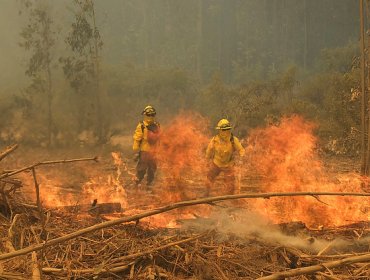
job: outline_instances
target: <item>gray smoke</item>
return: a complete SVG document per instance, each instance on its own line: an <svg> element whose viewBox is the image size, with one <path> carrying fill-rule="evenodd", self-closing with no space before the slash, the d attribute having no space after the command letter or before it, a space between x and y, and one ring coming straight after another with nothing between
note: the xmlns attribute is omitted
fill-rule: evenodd
<svg viewBox="0 0 370 280"><path fill-rule="evenodd" d="M238 210L222 209L217 209L207 218L198 218L194 220L187 220L183 225L183 229L210 230L216 230L221 241L226 240L231 236L238 237L241 241L256 241L275 246L279 246L292 247L305 250L315 254L322 252L326 253L333 249L345 248L344 247L356 244L353 242L346 241L342 239L324 240L314 238L310 235L308 230L303 227L298 229L291 235L284 233L278 225L274 225L259 214L254 212L242 209ZM370 239L367 238L360 241L365 243Z"/></svg>

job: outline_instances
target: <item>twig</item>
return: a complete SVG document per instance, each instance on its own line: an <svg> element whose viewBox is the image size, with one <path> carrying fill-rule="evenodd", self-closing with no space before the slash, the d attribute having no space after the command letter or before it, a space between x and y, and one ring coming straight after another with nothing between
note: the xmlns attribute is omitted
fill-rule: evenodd
<svg viewBox="0 0 370 280"><path fill-rule="evenodd" d="M200 199L184 201L161 207L138 214L113 220L108 221L88 227L82 229L48 241L42 244L36 244L10 253L0 254L0 260L8 259L42 249L77 237L94 231L120 224L134 221L138 221L143 218L166 212L179 208L201 204L209 204L210 202L219 201L232 200L244 198L263 198L291 196L310 196L314 195L337 196L370 196L370 193L361 193L319 192L291 192L287 193L249 193L211 197Z"/></svg>
<svg viewBox="0 0 370 280"><path fill-rule="evenodd" d="M355 270L354 273L355 271L354 275L358 276L362 272L370 266L370 263L365 263L367 264L362 265L360 268Z"/></svg>
<svg viewBox="0 0 370 280"><path fill-rule="evenodd" d="M109 269L100 268L82 269L65 269L53 268L45 267L47 268L42 268L43 273L64 273L62 272L68 273L66 272L71 273L79 275L82 274L93 274L95 275L105 273L115 273L123 271L129 268L137 261L133 261L128 264L123 266L120 266Z"/></svg>
<svg viewBox="0 0 370 280"><path fill-rule="evenodd" d="M38 262L37 256L36 252L32 252L32 256L31 254L32 260L32 280L41 280L41 276L39 267Z"/></svg>
<svg viewBox="0 0 370 280"><path fill-rule="evenodd" d="M331 242L320 251L317 255L318 256L322 255L322 254L328 250L335 242L335 240L334 240Z"/></svg>
<svg viewBox="0 0 370 280"><path fill-rule="evenodd" d="M24 277L22 276L24 275L15 273L7 272L3 272L1 273L0 274L0 279L15 280L29 280L29 277Z"/></svg>
<svg viewBox="0 0 370 280"><path fill-rule="evenodd" d="M114 259L114 261L118 260L121 261L136 258L146 255L148 255L151 253L170 247L191 241L198 239L210 233L208 232L201 234L182 240L174 242L161 246L146 251L133 254L124 256Z"/></svg>
<svg viewBox="0 0 370 280"><path fill-rule="evenodd" d="M320 272L316 273L324 277L325 278L332 280L340 280L340 278L336 277L335 276L326 274L322 272Z"/></svg>
<svg viewBox="0 0 370 280"><path fill-rule="evenodd" d="M8 230L8 237L5 242L5 247L6 245L7 249L11 251L11 252L15 252L16 251L13 244L13 239L15 234L14 229L16 226L17 221L21 218L21 214L16 214L14 217L12 222Z"/></svg>
<svg viewBox="0 0 370 280"><path fill-rule="evenodd" d="M288 271L275 273L265 277L258 278L257 280L277 280L300 275L311 274L315 273L319 271L324 271L328 269L326 268L333 268L350 264L354 263L370 261L370 254L366 254L366 255L359 256L346 258L340 260L328 262L316 265L300 268L289 270Z"/></svg>
<svg viewBox="0 0 370 280"><path fill-rule="evenodd" d="M324 205L331 206L329 204L322 201L317 195L313 195L314 198L321 203L326 204Z"/></svg>
<svg viewBox="0 0 370 280"><path fill-rule="evenodd" d="M29 208L37 210L39 208L37 207L39 206L30 204L24 203L19 203L19 205L25 207L25 208Z"/></svg>
<svg viewBox="0 0 370 280"><path fill-rule="evenodd" d="M4 150L6 151L1 152L0 155L0 161L4 158L9 154L18 148L18 144L14 144L10 146L9 146Z"/></svg>
<svg viewBox="0 0 370 280"><path fill-rule="evenodd" d="M41 203L40 199L40 195L39 184L37 180L35 168L31 168L34 181L35 188L36 194L36 202L38 210L40 217L42 229L43 232L45 228L45 219Z"/></svg>
<svg viewBox="0 0 370 280"><path fill-rule="evenodd" d="M216 264L218 263L208 261L203 254L202 254L198 252L197 254L199 259L200 258L204 263L205 263L209 265L210 265L214 266L217 271L222 279L224 280L228 280L229 279L224 273L221 268Z"/></svg>
<svg viewBox="0 0 370 280"><path fill-rule="evenodd" d="M20 173L24 171L32 169L38 166L45 165L63 163L68 163L84 161L93 161L98 162L98 157L94 157L92 158L82 158L66 160L62 160L46 161L35 163L31 165L17 170L11 171L9 171L1 175L0 174L0 179L1 179Z"/></svg>

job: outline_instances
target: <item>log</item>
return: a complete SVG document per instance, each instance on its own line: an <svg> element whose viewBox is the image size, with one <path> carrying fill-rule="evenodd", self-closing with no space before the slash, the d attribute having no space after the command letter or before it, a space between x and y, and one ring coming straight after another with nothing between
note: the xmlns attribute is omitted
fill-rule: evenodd
<svg viewBox="0 0 370 280"><path fill-rule="evenodd" d="M370 261L370 253L365 255L358 256L346 258L340 260L328 262L323 263L316 265L300 268L289 270L288 271L275 273L268 276L257 278L257 280L273 280L286 279L286 278L295 276L302 275L312 274L320 271L324 271L328 268L333 268L347 265L355 263Z"/></svg>
<svg viewBox="0 0 370 280"><path fill-rule="evenodd" d="M326 196L360 196L365 197L370 196L370 193L361 193L319 192L291 192L287 193L248 193L233 195L229 195L205 198L174 203L174 204L161 207L138 214L104 222L76 231L54 239L49 240L41 244L32 245L13 252L1 254L0 256L0 260L4 260L27 254L31 252L40 250L75 238L94 231L128 222L137 221L143 218L170 211L175 209L194 205L205 204L212 204L212 202L230 200L245 198L261 198L282 197L323 195Z"/></svg>
<svg viewBox="0 0 370 280"><path fill-rule="evenodd" d="M94 214L107 214L121 212L122 208L120 203L99 203L93 206L90 204L82 204L67 206L61 206L53 209L60 211L71 213L77 213L88 212Z"/></svg>

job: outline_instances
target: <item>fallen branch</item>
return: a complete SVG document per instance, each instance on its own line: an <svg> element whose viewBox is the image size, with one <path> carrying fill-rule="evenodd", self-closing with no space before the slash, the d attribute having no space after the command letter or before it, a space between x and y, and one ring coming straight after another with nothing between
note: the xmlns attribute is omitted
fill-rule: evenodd
<svg viewBox="0 0 370 280"><path fill-rule="evenodd" d="M92 160L96 162L98 161L98 158L96 157L92 157L94 158L82 158L66 160L62 160L46 161L35 163L29 166L16 170L12 171L8 171L0 176L0 180L1 179L20 173L27 170L33 169L38 166L45 165L55 164L62 163L69 163L83 161L90 161Z"/></svg>
<svg viewBox="0 0 370 280"><path fill-rule="evenodd" d="M115 203L96 203L93 207L92 204L82 204L63 206L59 206L51 210L55 210L64 212L75 213L87 212L91 214L106 214L122 212L122 208L120 203L115 202Z"/></svg>
<svg viewBox="0 0 370 280"><path fill-rule="evenodd" d="M25 277L21 274L14 273L8 272L4 272L0 273L0 279L13 280L29 280L28 276L27 278Z"/></svg>
<svg viewBox="0 0 370 280"><path fill-rule="evenodd" d="M128 264L123 266L116 267L109 269L100 268L82 269L66 269L52 268L46 267L48 268L42 268L43 273L70 273L78 275L85 274L92 274L96 275L104 273L116 273L121 272L129 268L130 268L131 265L135 264L136 261L133 261Z"/></svg>
<svg viewBox="0 0 370 280"><path fill-rule="evenodd" d="M108 221L88 227L54 239L49 240L43 243L30 246L13 252L2 254L0 256L0 260L10 259L11 258L29 253L33 251L37 251L54 245L62 242L70 240L82 235L98 230L124 223L135 221L151 216L170 211L175 209L194 205L205 204L209 204L216 201L234 200L244 198L262 198L281 197L304 196L322 195L327 196L359 196L363 197L370 196L370 193L357 193L325 192L292 192L288 193L248 193L233 195L229 195L205 198L174 203L174 204L161 207L138 214L113 220Z"/></svg>
<svg viewBox="0 0 370 280"><path fill-rule="evenodd" d="M4 150L6 151L1 152L0 155L0 161L4 158L9 154L18 148L18 144L14 144L14 145L9 146Z"/></svg>
<svg viewBox="0 0 370 280"><path fill-rule="evenodd" d="M261 277L256 280L272 280L287 279L285 278L301 275L312 274L320 271L324 271L328 269L355 263L370 261L370 254L366 254L366 255L359 256L346 258L340 260L322 263L320 264L306 267L294 269L283 272L275 273L265 277Z"/></svg>

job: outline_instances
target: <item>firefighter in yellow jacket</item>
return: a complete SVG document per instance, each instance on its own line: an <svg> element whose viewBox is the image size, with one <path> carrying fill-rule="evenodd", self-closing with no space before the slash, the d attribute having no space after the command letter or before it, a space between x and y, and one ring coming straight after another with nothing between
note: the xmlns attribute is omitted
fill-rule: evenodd
<svg viewBox="0 0 370 280"><path fill-rule="evenodd" d="M144 178L145 174L147 175L147 186L149 187L152 185L155 175L157 169L157 165L154 150L159 140L160 129L160 125L155 119L156 114L156 110L151 106L146 106L142 112L143 120L139 122L136 128L135 132L133 136L133 151L135 152L138 162L136 168L136 186L138 186Z"/></svg>
<svg viewBox="0 0 370 280"><path fill-rule="evenodd" d="M210 192L214 182L219 174L223 173L225 182L227 189L228 194L234 194L235 190L235 174L234 170L235 160L235 154L237 153L240 159L245 155L245 151L238 138L234 136L231 132L232 127L230 123L227 119L221 119L218 123L216 129L218 130L218 134L212 138L208 146L206 151L206 155L207 159L211 160L210 167L207 176L207 187L206 196L209 196Z"/></svg>

